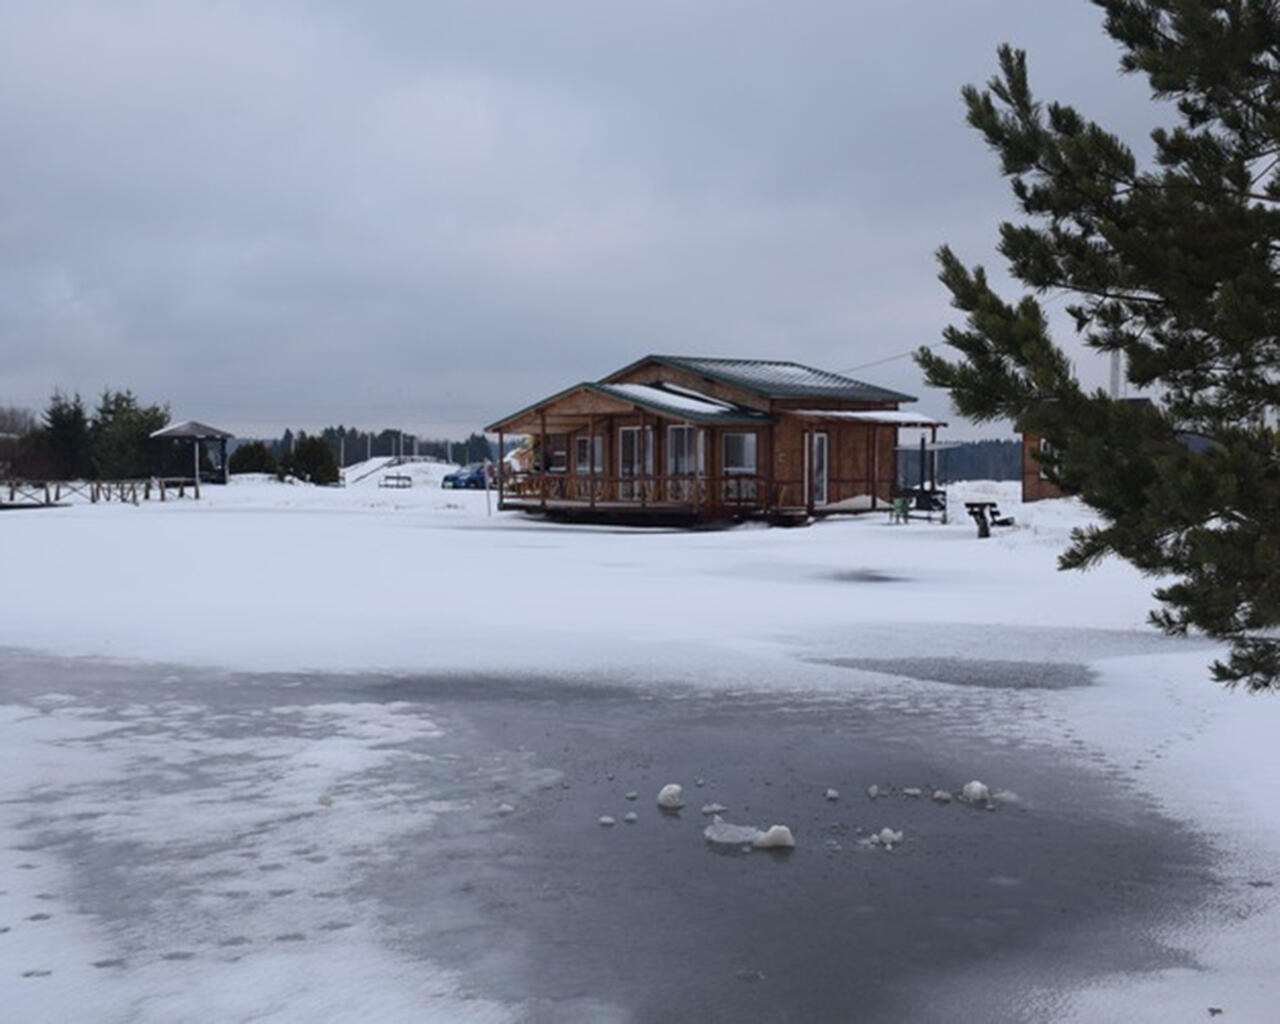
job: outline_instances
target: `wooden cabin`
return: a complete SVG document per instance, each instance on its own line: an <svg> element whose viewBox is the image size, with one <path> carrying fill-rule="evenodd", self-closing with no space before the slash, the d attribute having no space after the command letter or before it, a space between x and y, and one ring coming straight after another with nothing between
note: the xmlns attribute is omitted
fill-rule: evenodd
<svg viewBox="0 0 1280 1024"><path fill-rule="evenodd" d="M487 426L488 433L528 436L531 455L525 469L506 466L499 476L499 508L623 518L771 518L780 520L885 507L895 493L899 428L927 428L934 439L943 422L899 409L915 397L789 361L649 355L595 382L578 383Z"/></svg>

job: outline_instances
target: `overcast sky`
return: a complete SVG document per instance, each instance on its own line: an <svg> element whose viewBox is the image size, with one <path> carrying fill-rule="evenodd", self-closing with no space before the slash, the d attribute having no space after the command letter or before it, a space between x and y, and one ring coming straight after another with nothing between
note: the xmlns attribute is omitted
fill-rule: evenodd
<svg viewBox="0 0 1280 1024"><path fill-rule="evenodd" d="M997 222L1013 209L993 156L964 122L959 87L991 77L1000 41L1026 47L1039 94L1067 101L1138 142L1156 117L1144 81L1119 77L1116 50L1087 0L949 0L623 3L606 0L421 0L185 2L6 0L0 7L0 403L42 408L54 387L95 396L104 387L131 388L143 398L247 436L322 425L399 426L428 435L465 433L572 382L598 377L647 352L795 359L919 395L921 411L948 414L947 396L926 390L905 351L935 342L952 315L932 253L946 241L968 259L992 264ZM1089 380L1105 380L1103 357L1081 356Z"/></svg>

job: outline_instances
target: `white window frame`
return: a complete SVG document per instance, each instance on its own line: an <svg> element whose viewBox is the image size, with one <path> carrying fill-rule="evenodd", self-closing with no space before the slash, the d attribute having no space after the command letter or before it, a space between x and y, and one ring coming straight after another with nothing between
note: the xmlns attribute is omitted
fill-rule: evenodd
<svg viewBox="0 0 1280 1024"><path fill-rule="evenodd" d="M622 426L618 432L618 477L639 477L644 476L651 477L654 473L654 457L653 428L645 425L642 436L640 426ZM630 473L625 471L626 461L623 456L624 446L624 437L629 435L635 436L634 450L643 449L633 461Z"/></svg>
<svg viewBox="0 0 1280 1024"><path fill-rule="evenodd" d="M743 432L736 431L723 433L722 438L722 447L723 467L725 475L756 475L758 470L758 436L756 432ZM730 440L739 438L744 439L744 456L749 456L749 466L746 459L739 465L730 465L729 448Z"/></svg>
<svg viewBox="0 0 1280 1024"><path fill-rule="evenodd" d="M574 437L575 472L578 475L602 475L604 471L604 435L598 433L594 435L581 434ZM592 468L592 447L594 447L594 468ZM589 444L594 440L594 445Z"/></svg>
<svg viewBox="0 0 1280 1024"><path fill-rule="evenodd" d="M677 424L667 426L666 457L668 476L679 476L704 475L706 463L705 430L689 425ZM685 466L681 468L677 462L684 462ZM678 444L676 438L682 439Z"/></svg>

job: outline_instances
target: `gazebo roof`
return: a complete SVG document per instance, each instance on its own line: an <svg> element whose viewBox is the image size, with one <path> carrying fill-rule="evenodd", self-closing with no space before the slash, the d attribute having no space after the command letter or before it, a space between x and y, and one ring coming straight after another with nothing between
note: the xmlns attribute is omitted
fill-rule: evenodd
<svg viewBox="0 0 1280 1024"><path fill-rule="evenodd" d="M158 439L187 439L202 440L229 439L235 437L232 433L193 420L170 425L152 433L150 437Z"/></svg>

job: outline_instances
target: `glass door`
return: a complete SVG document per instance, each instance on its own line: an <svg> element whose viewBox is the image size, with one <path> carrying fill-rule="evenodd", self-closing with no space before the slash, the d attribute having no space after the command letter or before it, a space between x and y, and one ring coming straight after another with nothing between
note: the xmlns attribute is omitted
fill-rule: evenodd
<svg viewBox="0 0 1280 1024"><path fill-rule="evenodd" d="M812 501L815 506L825 505L828 501L829 465L829 445L827 433L813 433L812 438L811 475Z"/></svg>

